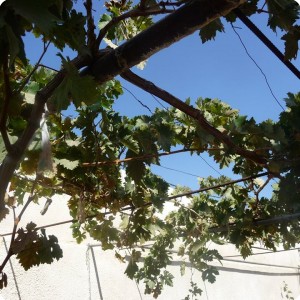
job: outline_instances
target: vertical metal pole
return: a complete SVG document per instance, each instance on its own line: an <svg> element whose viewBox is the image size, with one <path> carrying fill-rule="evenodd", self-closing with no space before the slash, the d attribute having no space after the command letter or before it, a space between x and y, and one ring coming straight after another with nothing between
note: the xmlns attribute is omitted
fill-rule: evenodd
<svg viewBox="0 0 300 300"><path fill-rule="evenodd" d="M104 300L102 293L100 282L99 274L98 272L95 256L94 252L93 247L89 245L88 247L90 248L92 256L95 272L97 284L100 298L100 300Z"/></svg>
<svg viewBox="0 0 300 300"><path fill-rule="evenodd" d="M9 263L11 268L12 273L16 288L19 300L21 300L21 297L20 292L16 278L16 277L13 267L11 260L12 259L9 259ZM6 242L5 237L2 237L6 251L7 252L8 252L8 248Z"/></svg>

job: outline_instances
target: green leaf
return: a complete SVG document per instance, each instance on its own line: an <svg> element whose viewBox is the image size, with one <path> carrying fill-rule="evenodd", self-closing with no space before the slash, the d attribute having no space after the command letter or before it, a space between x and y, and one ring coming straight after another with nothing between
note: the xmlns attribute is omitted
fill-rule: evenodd
<svg viewBox="0 0 300 300"><path fill-rule="evenodd" d="M104 28L111 20L112 18L111 16L107 14L103 14L98 24L98 26L100 30Z"/></svg>
<svg viewBox="0 0 300 300"><path fill-rule="evenodd" d="M98 100L99 96L96 83L92 76L86 76L82 77L74 66L74 65L67 61L63 61L63 64L66 69L67 73L65 77L62 82L52 95L51 101L58 111L64 110L68 108L70 104L70 100L73 100L75 107L79 107L83 105L89 105L93 104Z"/></svg>
<svg viewBox="0 0 300 300"><path fill-rule="evenodd" d="M25 67L27 64L22 37L25 33L25 31L20 17L15 15L11 10L4 9L0 15L0 40L1 44L0 49L2 57L0 57L0 63L3 63L3 60L7 53L8 50L10 67L14 67L15 60L17 57L20 59L19 64L21 61Z"/></svg>
<svg viewBox="0 0 300 300"><path fill-rule="evenodd" d="M273 31L276 31L277 26L278 27L283 30L288 31L289 31L296 20L297 20L298 16L298 5L296 1L292 0L268 0L267 2L269 14L269 17L268 24Z"/></svg>
<svg viewBox="0 0 300 300"><path fill-rule="evenodd" d="M249 244L247 243L245 243L241 245L239 249L241 254L244 259L252 254L252 250Z"/></svg>
<svg viewBox="0 0 300 300"><path fill-rule="evenodd" d="M247 116L240 116L234 119L234 123L236 127L236 129L239 133L240 132L242 131L242 127L243 127L247 119Z"/></svg>
<svg viewBox="0 0 300 300"><path fill-rule="evenodd" d="M2 163L7 154L6 148L2 137L1 135L0 140L0 164Z"/></svg>
<svg viewBox="0 0 300 300"><path fill-rule="evenodd" d="M129 135L125 136L125 137L121 139L122 144L128 148L129 149L136 154L138 154L140 149L139 150L139 145L137 141L133 139L134 138L130 135Z"/></svg>
<svg viewBox="0 0 300 300"><path fill-rule="evenodd" d="M131 178L137 183L141 182L142 179L146 171L146 168L144 163L140 160L134 160L134 159L127 162L126 173L130 178ZM136 156L137 156L133 151L129 150L128 149L126 156L126 158L133 158Z"/></svg>
<svg viewBox="0 0 300 300"><path fill-rule="evenodd" d="M217 19L213 21L200 30L200 35L202 42L203 43L216 38L217 32L224 32L224 27L220 19Z"/></svg>
<svg viewBox="0 0 300 300"><path fill-rule="evenodd" d="M219 273L218 270L214 267L209 267L209 268L203 271L202 274L202 278L203 280L207 280L211 283L214 283L216 280L216 275L220 274Z"/></svg>
<svg viewBox="0 0 300 300"><path fill-rule="evenodd" d="M268 166L269 171L274 174L280 174L285 164L284 163L284 162L271 161Z"/></svg>
<svg viewBox="0 0 300 300"><path fill-rule="evenodd" d="M299 45L300 35L300 26L298 25L297 25L293 27L294 28L284 35L283 35L281 39L285 41L285 59L289 60L294 59L296 59L299 48L298 43Z"/></svg>
<svg viewBox="0 0 300 300"><path fill-rule="evenodd" d="M90 235L95 239L101 242L103 251L104 250L113 249L114 247L114 243L119 240L118 239L118 231L117 229L113 227L113 224L111 220L104 220L102 223L95 226L90 230Z"/></svg>
<svg viewBox="0 0 300 300"><path fill-rule="evenodd" d="M195 254L206 244L207 240L204 238L202 239L200 239L194 242L191 248L191 253L194 254ZM193 220L192 221L193 223Z"/></svg>
<svg viewBox="0 0 300 300"><path fill-rule="evenodd" d="M27 93L24 93L24 99L27 104L34 104L35 100L35 94L29 92L25 92Z"/></svg>
<svg viewBox="0 0 300 300"><path fill-rule="evenodd" d="M135 261L131 258L129 261L129 262L124 273L131 279L135 278L134 277L134 276L138 270L139 269L137 264L136 261Z"/></svg>
<svg viewBox="0 0 300 300"><path fill-rule="evenodd" d="M55 24L55 23L60 21L55 15L50 12L49 7L54 4L53 1L45 0L38 0L40 1L32 0L11 0L6 3L12 8L16 13L25 18L28 22L33 23L38 27L45 33L49 33Z"/></svg>
<svg viewBox="0 0 300 300"><path fill-rule="evenodd" d="M284 98L285 101L287 106L291 108L292 107L296 106L300 104L300 93L296 94L290 93L288 93L286 98Z"/></svg>
<svg viewBox="0 0 300 300"><path fill-rule="evenodd" d="M76 50L81 54L90 54L89 49L87 48L85 40L86 38L85 24L86 20L85 16L83 16L81 12L76 12L75 10L71 10L70 14L67 14L63 21L63 25L58 23L52 30L51 39L54 45L58 47L61 51L68 45L71 49Z"/></svg>
<svg viewBox="0 0 300 300"><path fill-rule="evenodd" d="M53 259L59 260L62 256L62 251L55 236L51 235L48 238L44 229L41 230L41 234L37 234L35 227L37 226L33 223L29 223L26 228L27 230L26 234L22 229L19 230L17 239L13 249L17 255L16 257L24 268L26 270L34 266L40 265L45 263L50 264L55 260Z"/></svg>
<svg viewBox="0 0 300 300"><path fill-rule="evenodd" d="M157 133L158 137L157 138L157 142L161 147L164 151L170 151L173 141L174 136L174 132L169 124L160 123L157 127Z"/></svg>
<svg viewBox="0 0 300 300"><path fill-rule="evenodd" d="M9 25L7 25L5 26L7 38L9 47L10 61L11 66L12 64L13 63L20 52L20 47L19 47L22 40L18 37L15 34L12 29Z"/></svg>
<svg viewBox="0 0 300 300"><path fill-rule="evenodd" d="M79 166L79 161L77 160L73 161L66 159L59 159L55 158L54 160L56 164L58 164L69 170L73 170L77 167Z"/></svg>

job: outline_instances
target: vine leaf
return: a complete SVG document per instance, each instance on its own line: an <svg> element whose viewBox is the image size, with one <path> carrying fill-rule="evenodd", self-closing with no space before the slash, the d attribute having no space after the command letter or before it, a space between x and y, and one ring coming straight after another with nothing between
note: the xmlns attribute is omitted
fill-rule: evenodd
<svg viewBox="0 0 300 300"><path fill-rule="evenodd" d="M79 166L79 161L77 160L73 161L66 159L59 159L55 158L55 163L61 165L65 168L69 170L73 170L77 167Z"/></svg>
<svg viewBox="0 0 300 300"><path fill-rule="evenodd" d="M131 135L126 135L125 137L121 138L121 140L122 144L132 151L133 152L137 154L138 154L140 149L139 148L138 142L135 140L134 139Z"/></svg>
<svg viewBox="0 0 300 300"><path fill-rule="evenodd" d="M107 14L103 14L98 24L98 26L100 30L104 28L112 19L112 17Z"/></svg>
<svg viewBox="0 0 300 300"><path fill-rule="evenodd" d="M15 35L15 34L12 28L7 24L5 27L6 34L9 47L10 61L12 63L18 55L20 52L21 39Z"/></svg>
<svg viewBox="0 0 300 300"><path fill-rule="evenodd" d="M270 0L268 1L267 1L269 16L268 24L273 31L276 31L277 26L278 27L286 31L289 31L296 20L297 20L298 16L298 5L296 1L288 0L283 1L281 0Z"/></svg>
<svg viewBox="0 0 300 300"><path fill-rule="evenodd" d="M28 21L33 23L41 29L45 33L49 33L55 24L57 22L60 20L50 12L49 8L53 3L53 1L43 0L38 1L32 0L22 1L24 0L12 0L8 1L8 5L14 9L16 13L23 17Z"/></svg>
<svg viewBox="0 0 300 300"><path fill-rule="evenodd" d="M78 50L79 54L87 54L89 50L88 49L85 44L85 17L79 12L74 11L76 10L71 10L66 19L64 19L63 27L59 24L53 28L51 38L53 39L53 43L61 50L68 44L72 49Z"/></svg>
<svg viewBox="0 0 300 300"><path fill-rule="evenodd" d="M132 161L128 161L126 169L126 174L136 182L140 182L144 175L146 171L146 168L144 163L140 160L130 160ZM127 152L126 158L133 158L137 156L133 151L129 150Z"/></svg>
<svg viewBox="0 0 300 300"><path fill-rule="evenodd" d="M203 271L202 274L202 278L203 280L207 280L211 283L214 283L216 280L216 275L220 274L219 273L218 270L214 267L209 267L209 268Z"/></svg>
<svg viewBox="0 0 300 300"><path fill-rule="evenodd" d="M217 34L217 32L224 32L224 27L220 19L217 19L210 23L200 30L200 36L203 44L204 43L212 39L214 40Z"/></svg>
<svg viewBox="0 0 300 300"><path fill-rule="evenodd" d="M114 242L117 241L118 237L118 230L115 228L113 226L112 220L108 219L110 220L105 220L100 224L96 225L90 232L91 237L101 242L103 251L104 250L113 249L114 247Z"/></svg>
<svg viewBox="0 0 300 300"><path fill-rule="evenodd" d="M59 260L62 256L62 251L59 245L56 237L52 235L47 236L45 230L46 229L41 229L41 234L38 234L36 228L36 224L30 222L26 227L26 232L22 229L18 229L18 235L16 240L13 244L13 252L18 255L16 256L22 266L27 270L36 265L45 264L45 263L50 264L55 260L53 259Z"/></svg>
<svg viewBox="0 0 300 300"><path fill-rule="evenodd" d="M51 101L54 105L58 111L64 110L68 108L72 99L75 107L79 107L83 105L83 104L88 105L94 104L98 99L99 95L98 94L97 86L91 75L82 77L77 70L73 64L67 61L63 59L63 64L67 72L65 77L62 82L52 95Z"/></svg>
<svg viewBox="0 0 300 300"><path fill-rule="evenodd" d="M130 256L129 262L126 269L124 273L131 279L135 278L134 277L134 276L138 270L139 269L137 263L139 260L141 256L141 252L139 251L133 250L132 253L131 258Z"/></svg>
<svg viewBox="0 0 300 300"><path fill-rule="evenodd" d="M297 57L297 53L299 48L298 45L300 38L300 26L298 25L297 25L290 31L284 35L283 35L281 39L285 41L285 59L289 60L294 59Z"/></svg>
<svg viewBox="0 0 300 300"><path fill-rule="evenodd" d="M35 230L36 225L35 224L31 222L32 223L27 224L26 228L26 232L23 228L20 228L17 232L18 235L17 236L12 245L12 250L14 254L17 254L23 251L27 247L31 244L38 239L38 235L36 231Z"/></svg>

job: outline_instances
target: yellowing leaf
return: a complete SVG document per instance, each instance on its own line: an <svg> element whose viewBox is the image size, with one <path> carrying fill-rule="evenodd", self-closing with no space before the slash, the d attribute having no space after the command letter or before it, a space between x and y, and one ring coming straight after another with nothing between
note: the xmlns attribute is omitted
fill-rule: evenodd
<svg viewBox="0 0 300 300"><path fill-rule="evenodd" d="M54 160L56 164L62 165L65 168L70 170L74 170L78 165L79 167L79 161L77 160L73 161L65 159L59 159L55 158Z"/></svg>

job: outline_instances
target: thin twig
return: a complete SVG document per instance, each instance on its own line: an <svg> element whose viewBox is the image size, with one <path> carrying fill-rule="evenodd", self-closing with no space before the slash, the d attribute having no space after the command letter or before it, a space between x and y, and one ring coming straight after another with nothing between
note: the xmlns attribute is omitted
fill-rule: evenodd
<svg viewBox="0 0 300 300"><path fill-rule="evenodd" d="M49 43L44 43L44 47L43 51L34 67L21 84L17 91L16 92L17 94L21 92L29 81L32 76L36 71L40 65L40 63L42 60L48 49L50 44L51 44L51 41L47 42Z"/></svg>
<svg viewBox="0 0 300 300"><path fill-rule="evenodd" d="M47 66L43 64L40 64L37 66L45 68L57 73L60 71L52 67Z"/></svg>
<svg viewBox="0 0 300 300"><path fill-rule="evenodd" d="M299 79L300 79L300 72L290 61L285 59L285 57L277 47L268 39L266 35L262 33L262 32L245 14L238 8L237 8L233 10L233 11L240 20L258 37L272 52L292 73Z"/></svg>
<svg viewBox="0 0 300 300"><path fill-rule="evenodd" d="M264 172L262 173L261 173L245 177L235 180L230 181L225 183L219 184L213 186L207 187L202 188L197 190L191 191L173 196L169 197L168 196L168 200L174 199L179 197L188 196L194 194L203 192L207 191L224 187L234 184L250 180L256 178L262 177L271 174L268 172Z"/></svg>
<svg viewBox="0 0 300 300"><path fill-rule="evenodd" d="M101 42L106 35L110 28L111 28L118 23L128 18L131 18L143 16L148 16L174 12L174 10L173 10L162 8L157 9L157 7L153 8L150 8L146 10L143 10L139 8L134 9L125 13L124 14L117 17L115 17L106 25L101 29L98 36L96 40L96 46L99 48Z"/></svg>
<svg viewBox="0 0 300 300"><path fill-rule="evenodd" d="M235 180L230 181L225 183L212 186L203 188L201 189L188 192L168 197L166 199L162 199L162 201L167 201L182 197L207 191L223 187L241 182L247 181L252 179L261 177L265 176L269 174L268 172L263 172L265 173L261 173L250 176L245 177ZM79 221L75 219L70 219L68 220L67 220L42 226L34 228L37 230L52 227L69 223L74 223ZM134 208L132 206L128 206L121 209L120 208L120 213L122 213L129 210L131 210ZM143 205L139 207L137 207L134 209L145 208L152 205L154 203L150 202L148 202ZM92 214L94 215L87 216L86 219L91 219L95 218L100 215L98 214ZM114 212L104 212L106 213L101 213L102 216L107 215L114 214ZM8 236L12 234L13 233L6 233L1 235L2 236ZM258 221L262 222L264 220L254 220L255 225ZM295 215L297 215L298 218L300 215L300 213L299 213ZM269 222L270 222L270 219L265 220Z"/></svg>
<svg viewBox="0 0 300 300"><path fill-rule="evenodd" d="M257 9L256 12L260 14L261 13L265 13L269 14L270 12L263 9Z"/></svg>
<svg viewBox="0 0 300 300"><path fill-rule="evenodd" d="M10 84L9 75L9 70L8 65L9 63L8 58L8 54L6 53L4 54L3 69L4 89L4 101L1 113L0 120L0 129L4 143L7 152L11 152L12 151L12 147L9 139L8 136L6 128L6 122L7 120L9 103L12 96L12 92Z"/></svg>
<svg viewBox="0 0 300 300"><path fill-rule="evenodd" d="M245 149L234 143L230 136L220 131L216 128L211 125L206 119L201 111L187 104L166 91L158 87L153 83L137 75L130 70L126 70L125 72L121 73L121 77L144 90L150 93L155 95L172 106L183 112L197 121L200 126L207 132L226 145L226 146L237 154L243 157L261 165L264 166L266 165L267 161L266 157L259 155L254 151L249 150Z"/></svg>
<svg viewBox="0 0 300 300"><path fill-rule="evenodd" d="M254 189L254 194L256 197L256 208L258 207L259 199L259 195L262 190L263 190L273 177L271 174L270 174L267 179L261 187L256 191Z"/></svg>
<svg viewBox="0 0 300 300"><path fill-rule="evenodd" d="M268 1L264 1L264 4L262 5L261 10L263 10L267 2Z"/></svg>
<svg viewBox="0 0 300 300"><path fill-rule="evenodd" d="M92 0L86 0L84 3L85 9L86 7L87 17L87 43L88 47L92 52L94 55L98 49L99 48L95 48L96 42L96 36L95 31L96 27L94 21L92 13Z"/></svg>
<svg viewBox="0 0 300 300"><path fill-rule="evenodd" d="M135 160L143 160L157 157L170 155L179 153L197 151L207 151L224 150L224 148L205 148L201 149L189 148L188 149L184 148L184 149L166 152L155 154L147 154L136 157L132 157L123 159L119 159L111 161L104 161L88 163L82 163L82 165L80 166L87 167L91 167L101 165L114 164L118 164Z"/></svg>
<svg viewBox="0 0 300 300"><path fill-rule="evenodd" d="M32 185L31 192L26 202L18 216L19 217L15 217L15 212L14 215L14 224L13 229L11 235L11 239L9 249L8 248L7 254L0 267L0 274L1 274L5 266L9 260L12 255L14 254L13 250L13 246L15 239L15 238L17 231L18 225L23 215L27 208L34 198L34 191L37 183L38 177L38 175L36 175L36 178Z"/></svg>
<svg viewBox="0 0 300 300"><path fill-rule="evenodd" d="M153 113L149 107L140 100L128 89L122 85L122 88L132 95L133 97L136 101L150 112L150 114L154 114Z"/></svg>
<svg viewBox="0 0 300 300"><path fill-rule="evenodd" d="M269 83L268 79L266 75L262 69L258 64L254 58L252 57L242 39L238 32L236 30L232 23L231 25L234 32L237 36L245 51L247 55L252 61L259 70L263 76L271 94L277 103L281 108L284 112L284 108L279 101L275 95Z"/></svg>
<svg viewBox="0 0 300 300"><path fill-rule="evenodd" d="M158 4L158 5L163 7L168 6L178 7L184 4L190 0L182 0L180 1L175 2L165 1L160 1Z"/></svg>

